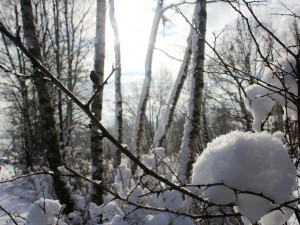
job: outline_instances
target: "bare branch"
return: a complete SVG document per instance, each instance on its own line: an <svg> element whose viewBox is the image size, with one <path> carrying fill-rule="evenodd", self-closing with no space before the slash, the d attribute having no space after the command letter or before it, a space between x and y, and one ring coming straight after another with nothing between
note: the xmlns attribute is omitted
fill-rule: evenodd
<svg viewBox="0 0 300 225"><path fill-rule="evenodd" d="M119 67L119 66L116 67L112 66L112 70L111 72L106 79L102 84L96 84L98 85L95 91L89 100L85 105L88 109L91 103L99 92L103 89L103 88L108 82L108 81L113 74ZM91 76L92 78L92 74L96 72L94 71L91 72ZM98 81L99 82L94 82L96 83L100 82Z"/></svg>
<svg viewBox="0 0 300 225"><path fill-rule="evenodd" d="M261 23L261 22L257 17L250 6L250 3L244 0L242 0L251 14L252 16L258 24L261 27L271 36L273 37L275 41L279 44L290 54L296 59L297 59L297 55L288 48L278 37L265 26ZM232 5L229 1L226 2L228 2ZM244 15L243 16L244 18Z"/></svg>
<svg viewBox="0 0 300 225"><path fill-rule="evenodd" d="M137 207L130 212L132 212L138 209L143 209L152 211L165 212L177 215L180 215L189 217L193 219L205 219L214 218L233 217L237 217L241 215L242 214L236 213L213 214L205 215L198 215L181 212L168 209L169 208L157 208L149 206L142 205L131 201L127 198L122 198L119 194L100 184L86 177L67 167L65 167L69 172L73 173L77 176L89 182L98 186L100 186L105 189L108 193L112 194L115 198L120 200L130 205Z"/></svg>
<svg viewBox="0 0 300 225"><path fill-rule="evenodd" d="M11 214L10 212L9 212L4 208L0 205L0 210L4 211L10 218L13 222L14 224L18 225L18 224Z"/></svg>
<svg viewBox="0 0 300 225"><path fill-rule="evenodd" d="M204 39L205 42L208 47L213 51L224 66L226 70L237 83L238 85L241 89L245 97L247 96L245 91L243 87L239 81L236 77L232 72L228 65L223 59L213 46L206 40ZM199 38L203 39L202 35L198 30L187 18L182 12L179 8L178 11L180 14L193 29L194 29L197 34Z"/></svg>
<svg viewBox="0 0 300 225"><path fill-rule="evenodd" d="M154 48L154 49L159 51L163 53L172 59L174 59L174 60L182 62L182 60L180 59L178 59L170 55L166 52L163 50L159 48Z"/></svg>
<svg viewBox="0 0 300 225"><path fill-rule="evenodd" d="M49 78L52 82L55 85L59 88L78 106L82 109L91 120L94 125L99 129L100 129L102 133L114 145L131 160L143 170L145 174L149 175L171 187L171 188L191 197L201 202L208 203L208 199L206 199L192 192L185 188L181 187L150 169L144 164L136 157L125 147L114 138L97 119L85 104L84 104L67 88L48 70L42 65L40 61L35 58L26 48L22 43L19 38L11 34L4 26L0 21L0 31L19 47L23 52L31 61L35 67L37 69L43 74Z"/></svg>

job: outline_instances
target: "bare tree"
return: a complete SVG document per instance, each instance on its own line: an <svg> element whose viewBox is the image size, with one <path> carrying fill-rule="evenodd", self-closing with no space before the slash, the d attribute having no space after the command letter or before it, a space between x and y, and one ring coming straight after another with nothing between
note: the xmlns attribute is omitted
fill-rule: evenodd
<svg viewBox="0 0 300 225"><path fill-rule="evenodd" d="M33 139L34 130L32 126L32 121L30 117L30 100L28 92L29 92L28 88L26 84L26 79L23 77L18 75L18 71L22 75L26 70L24 59L21 52L16 48L17 58L14 58L14 54L10 48L4 35L2 33L2 38L5 49L5 53L8 59L8 62L11 66L13 71L15 71L15 76L17 80L19 85L14 85L16 89L20 92L21 96L21 100L18 100L18 95L13 90L9 91L9 96L14 96L18 107L21 113L21 128L22 132L21 136L23 140L23 152L26 156L26 164L27 168L32 167L32 161L29 152L29 148L30 151L35 153L34 138ZM15 24L16 30L20 26L19 22L18 13L18 8L16 4L14 7ZM13 79L9 79L13 85L15 83ZM9 97L7 95L8 101L10 101ZM7 67L6 70L10 70Z"/></svg>
<svg viewBox="0 0 300 225"><path fill-rule="evenodd" d="M43 139L43 144L46 151L47 149L47 159L51 170L58 173L58 167L62 165L62 161L60 152L58 136L56 126L56 122L54 116L54 108L51 100L48 83L47 83L42 79L35 79L35 84L37 89L39 100L39 109L42 123ZM29 48L31 54L38 59L42 60L40 46L37 38L36 33L34 22L32 6L30 0L21 0L21 7L23 22L25 36L26 42ZM53 182L54 188L57 196L60 201L68 207L64 208L67 213L73 211L74 204L70 194L59 176L53 176ZM40 77L39 71L34 68L34 76Z"/></svg>
<svg viewBox="0 0 300 225"><path fill-rule="evenodd" d="M103 83L104 71L105 47L105 32L106 10L106 0L97 0L97 11L96 32L95 51L95 55L94 72L91 73L91 79L93 75L96 80L93 87L94 91ZM95 168L92 175L94 180L98 180L103 182L103 156L102 141L98 134L92 131L91 136L91 146L92 164ZM92 103L92 111L95 115L98 121L101 121L103 97L103 89L101 89L95 97ZM93 187L92 199L95 203L99 204L103 204L103 190L97 186ZM92 122L92 126L95 126L94 122Z"/></svg>
<svg viewBox="0 0 300 225"><path fill-rule="evenodd" d="M192 69L192 80L191 84L189 104L188 113L188 118L185 125L184 132L184 136L182 142L181 148L179 154L179 178L181 182L186 183L188 180L197 151L197 147L199 139L200 125L201 115L202 93L204 85L204 59L205 45L206 23L206 19L207 15L206 10L206 0L198 0L195 7L195 26L200 35L194 36L193 41L193 45L192 52L193 50Z"/></svg>
<svg viewBox="0 0 300 225"><path fill-rule="evenodd" d="M60 1L57 0L53 1L53 7L54 23L55 41L55 45L54 52L55 50L56 68L57 76L60 81L62 76L61 71L61 62L60 37L60 12L59 8L60 8L59 2ZM61 90L58 90L57 104L58 108L59 122L59 134L60 144L64 144L64 127L63 118L62 99ZM61 148L65 147L62 145Z"/></svg>
<svg viewBox="0 0 300 225"><path fill-rule="evenodd" d="M117 67L116 71L115 72L115 136L117 140L121 143L123 142L123 120L122 111L123 113L122 105L122 101L121 80L121 59L120 44L118 27L116 19L114 13L115 12L114 7L114 0L110 0L110 19L112 27L114 32L115 40L115 63ZM114 167L117 167L121 162L121 154L120 150L116 149L115 148Z"/></svg>
<svg viewBox="0 0 300 225"><path fill-rule="evenodd" d="M157 33L163 11L163 0L159 0L157 4L155 15L153 21L152 27L149 39L148 47L145 64L145 77L141 95L138 107L137 112L135 127L132 144L132 148L136 156L139 158L141 153L142 139L143 132L144 128L144 124L146 115L145 115L147 103L149 97L150 85L151 85L152 63L153 55ZM132 170L134 175L136 169L136 165L132 163Z"/></svg>
<svg viewBox="0 0 300 225"><path fill-rule="evenodd" d="M170 128L174 113L185 79L187 75L191 56L192 52L192 36L194 32L192 28L191 29L191 30L187 40L187 45L183 59L183 61L174 86L170 95L169 99L167 103L167 108L156 132L155 135L153 143L154 143L154 147L162 146L163 143Z"/></svg>

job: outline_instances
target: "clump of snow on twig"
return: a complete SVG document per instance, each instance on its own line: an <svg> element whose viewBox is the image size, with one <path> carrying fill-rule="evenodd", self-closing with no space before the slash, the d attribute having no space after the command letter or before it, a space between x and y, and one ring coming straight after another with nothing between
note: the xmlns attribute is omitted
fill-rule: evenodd
<svg viewBox="0 0 300 225"><path fill-rule="evenodd" d="M60 215L62 206L60 204L58 200L56 200L40 198L40 199L35 202L34 203L31 207L30 211L27 217L28 224L32 225L51 224L62 224L60 225L67 224L60 220L59 219Z"/></svg>
<svg viewBox="0 0 300 225"><path fill-rule="evenodd" d="M297 120L297 108L293 101L295 95L297 97L297 84L295 71L296 63L295 59L291 59L282 62L272 71L266 72L262 78L262 82L258 82L258 84L254 84L245 89L247 94L247 98L246 102L254 118L253 125L253 129L258 132L261 131L261 124L267 117L268 113L270 113L275 104L278 103L282 106L285 112L285 117L290 117L294 120Z"/></svg>
<svg viewBox="0 0 300 225"><path fill-rule="evenodd" d="M280 204L287 202L293 199L292 193L296 187L296 169L292 163L286 149L279 138L273 136L267 132L257 133L244 133L237 130L226 135L220 136L210 143L196 162L193 167L192 184L210 184L221 183L220 185L208 187L202 189L202 194L216 204L224 204L233 203L239 207L239 212L246 217L252 222L257 222L262 216L262 224L267 224L271 221L275 224L281 224L289 218L292 212L283 207L285 214L278 210L271 213L264 217L263 216ZM270 201L271 198L274 202Z"/></svg>

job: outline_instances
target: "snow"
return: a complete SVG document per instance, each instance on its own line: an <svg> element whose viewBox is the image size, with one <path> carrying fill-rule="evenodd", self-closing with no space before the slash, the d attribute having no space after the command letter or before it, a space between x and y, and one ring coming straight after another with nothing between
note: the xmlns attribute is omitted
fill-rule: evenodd
<svg viewBox="0 0 300 225"><path fill-rule="evenodd" d="M148 189L157 190L165 187L162 183L150 176L143 174L143 172L139 170L137 172L140 177L141 181L140 183L136 184L132 178L131 173L125 162L123 162L119 167L118 172L113 185L114 190L117 190L120 196L127 199L132 202L143 205L150 206L163 210L167 208L171 210L186 212L188 207L185 208L184 201L181 194L177 191L173 190L165 191L159 194L151 194ZM103 219L106 224L114 225L119 224L125 225L130 224L145 224L149 225L154 224L193 224L193 222L190 218L171 214L164 212L160 212L138 209L131 205L116 199L112 196L107 195L105 200L107 203L99 207L100 213L103 214ZM151 150L149 154L145 154L141 156L142 162L148 167L152 169L156 172L163 175L168 179L172 179L172 175L162 159L168 163L168 159L165 155L165 149L160 147ZM93 212L98 210L93 207ZM125 216L126 221L122 220Z"/></svg>
<svg viewBox="0 0 300 225"><path fill-rule="evenodd" d="M164 225L168 224L177 225L194 225L193 220L188 217L175 215L164 212L152 215L146 215L144 216L139 220L134 223L128 222L123 220L123 217L119 215L115 215L113 219L108 223L103 223L106 225L126 225L135 224L154 225Z"/></svg>
<svg viewBox="0 0 300 225"><path fill-rule="evenodd" d="M223 185L217 185L219 186L214 186L210 187L206 190L203 193L203 197L208 198L213 202L216 204L228 204L232 203L232 201L236 199L236 197L235 192L231 189Z"/></svg>
<svg viewBox="0 0 300 225"><path fill-rule="evenodd" d="M24 224L25 222L24 217L25 219L29 211L30 205L35 201L36 197L33 186L30 181L29 183L27 178L23 178L25 179L20 179L12 182L4 183L0 183L0 205L14 216L15 220L20 224ZM20 175L20 171L14 168L12 165L2 164L0 174L0 181L4 181L16 176ZM12 220L2 211L0 209L0 224L13 224Z"/></svg>
<svg viewBox="0 0 300 225"><path fill-rule="evenodd" d="M41 198L35 202L34 203L31 207L30 211L27 217L28 224L32 225L51 224L67 224L62 221L63 220L58 220L58 218L57 218L60 214L61 209L62 207L57 200L45 199Z"/></svg>
<svg viewBox="0 0 300 225"><path fill-rule="evenodd" d="M290 59L282 62L272 71L270 70L265 73L260 84L254 84L245 89L247 96L246 102L254 118L253 125L253 129L258 132L261 131L261 123L267 118L267 114L271 111L273 107L276 103L280 103L285 111L285 117L290 117L294 120L297 120L297 115L296 106L291 100L293 99L293 95L297 95L297 85L295 72L296 63L294 59Z"/></svg>
<svg viewBox="0 0 300 225"><path fill-rule="evenodd" d="M168 224L177 225L183 225L181 224L188 225L192 225L194 224L192 220L189 218L182 216L175 216L168 213L159 213L161 214L153 215L149 215L146 217L146 221L148 221L144 224L149 225L164 225Z"/></svg>
<svg viewBox="0 0 300 225"><path fill-rule="evenodd" d="M129 187L130 183L131 175L131 171L125 164L121 164L118 168L117 176L115 178L115 182L114 186L119 189L124 189Z"/></svg>
<svg viewBox="0 0 300 225"><path fill-rule="evenodd" d="M256 196L252 194L239 194L237 199L236 204L239 208L239 212L243 215L244 215L253 223L257 221L262 217L268 213L272 208L272 203L268 200L258 196Z"/></svg>
<svg viewBox="0 0 300 225"><path fill-rule="evenodd" d="M60 218L64 218L60 213L62 207L57 200L48 199L46 196L50 196L48 192L49 190L44 183L48 181L49 176L41 175L37 175L25 178L17 179L11 182L5 182L0 184L0 205L11 214L18 224L38 225L43 224L57 224L62 225L67 224ZM2 164L0 174L0 182L7 181L13 178L21 176L21 171L16 166L9 164ZM5 212L0 210L0 224L14 224L13 222Z"/></svg>
<svg viewBox="0 0 300 225"><path fill-rule="evenodd" d="M153 170L157 169L158 165L160 164L162 159L163 159L165 155L164 150L165 152L164 148L159 147L154 149L152 154L148 155L149 154L144 154L142 157L143 162L149 169Z"/></svg>
<svg viewBox="0 0 300 225"><path fill-rule="evenodd" d="M214 186L202 189L202 194L216 204L224 204L233 203L239 207L239 211L252 222L256 222L273 208L292 199L291 194L296 188L296 169L292 163L287 150L281 142L279 138L266 132L256 133L244 133L237 130L226 135L221 136L212 141L197 160L193 166L192 184L208 184L223 183L225 187L219 186ZM269 221L273 220L273 217L282 217L282 215L273 213L268 215L264 220ZM261 194L273 200L274 204L266 198L248 193L242 193L245 191ZM230 190L231 188L237 191L236 193Z"/></svg>
<svg viewBox="0 0 300 225"><path fill-rule="evenodd" d="M293 212L292 210L285 207L282 207L281 210L276 210L271 212L262 218L260 221L262 225L271 225L280 224L280 225L285 223L291 216Z"/></svg>

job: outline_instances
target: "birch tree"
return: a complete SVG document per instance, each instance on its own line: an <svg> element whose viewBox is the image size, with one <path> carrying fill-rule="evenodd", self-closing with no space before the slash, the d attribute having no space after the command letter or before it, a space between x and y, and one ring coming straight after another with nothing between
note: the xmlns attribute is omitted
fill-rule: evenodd
<svg viewBox="0 0 300 225"><path fill-rule="evenodd" d="M50 169L55 172L59 172L58 167L62 165L62 161L60 153L59 142L58 135L56 127L56 122L54 116L54 109L52 101L50 95L49 86L43 79L39 78L35 80L35 85L37 90L39 103L39 109L42 125L42 138L43 146L47 153L47 158L49 165ZM30 0L21 0L21 8L23 23L25 38L27 45L29 50L33 56L40 60L42 59L40 45L36 33L36 29L34 23L34 19L32 7ZM69 192L66 188L64 183L58 175L54 175L53 178L53 184L55 192L58 198L62 204L66 204L65 212L68 213L73 211L74 204ZM33 72L35 76L39 77L40 75L39 71L33 67Z"/></svg>
<svg viewBox="0 0 300 225"><path fill-rule="evenodd" d="M146 108L150 90L152 76L152 63L154 48L159 25L163 10L163 0L159 0L156 9L149 40L145 64L145 77L144 81L137 111L134 134L133 136L132 147L135 155L139 158L141 153L142 141L143 132L144 128L144 124L146 116ZM136 169L136 165L132 164L132 168L133 174Z"/></svg>
<svg viewBox="0 0 300 225"><path fill-rule="evenodd" d="M200 125L201 115L202 93L204 85L204 59L205 45L206 23L207 14L206 11L206 0L198 0L195 7L194 16L195 26L198 32L201 36L197 35L193 36L192 45L193 58L192 59L192 76L191 81L190 96L188 106L188 114L184 128L184 135L179 153L179 180L184 183L188 181L188 179L192 165L195 159L197 149L197 145L199 140Z"/></svg>
<svg viewBox="0 0 300 225"><path fill-rule="evenodd" d="M118 27L117 22L115 17L115 13L114 0L110 0L110 21L113 29L115 40L114 48L115 52L115 63L117 67L115 73L115 137L120 143L124 142L122 137L123 133L123 123L122 110L123 112L122 106L122 102L121 81L121 59L120 44ZM120 150L116 149L115 148L114 159L114 167L116 168L121 162L121 154Z"/></svg>
<svg viewBox="0 0 300 225"><path fill-rule="evenodd" d="M162 146L163 143L168 132L170 128L174 113L180 94L185 80L187 75L191 56L192 52L192 40L193 30L191 27L191 30L187 40L187 45L183 59L182 65L181 66L176 80L169 98L167 105L167 107L164 113L163 117L155 134L155 136L153 142L155 148L161 146Z"/></svg>
<svg viewBox="0 0 300 225"><path fill-rule="evenodd" d="M105 49L105 32L106 10L106 0L97 0L96 30L95 49L94 75L97 76L97 82L92 86L95 91L99 85L103 83L104 71ZM91 147L92 163L94 170L92 176L93 180L103 181L103 153L101 137L95 132L91 132ZM103 89L101 89L94 99L92 103L92 111L97 119L101 121L103 97ZM92 201L100 205L103 201L103 190L96 185L93 185ZM92 121L92 127L94 124Z"/></svg>

